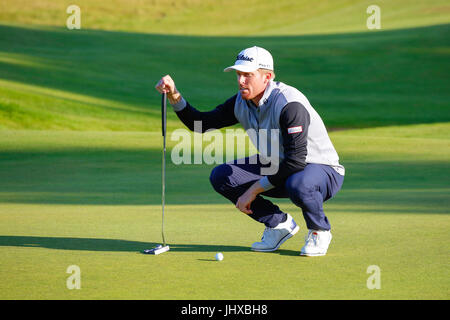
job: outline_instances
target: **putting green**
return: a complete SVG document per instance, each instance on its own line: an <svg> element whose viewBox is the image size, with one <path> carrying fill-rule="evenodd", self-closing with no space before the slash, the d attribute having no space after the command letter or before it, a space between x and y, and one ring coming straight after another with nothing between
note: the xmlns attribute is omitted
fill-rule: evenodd
<svg viewBox="0 0 450 320"><path fill-rule="evenodd" d="M0 138L0 255L0 298L5 299L448 299L449 278L448 263L450 218L448 214L449 188L446 178L449 173L448 159L449 155L448 123L439 124L354 130L333 132L331 136L348 172L343 188L336 198L326 203L326 210L333 227L333 241L326 257L305 258L298 256L306 231L300 211L287 200L279 201L281 208L293 215L301 227L300 232L274 253L257 253L249 250L250 244L260 238L263 228L216 194L209 185L208 178L212 165L168 165L167 178L166 235L172 251L158 256L143 255L138 252L161 242L161 210L160 199L161 137L155 133L109 133L45 131L4 131ZM66 283L68 278L67 267L77 265L81 271L81 290L68 290ZM377 265L381 271L381 289L367 289L367 267ZM222 252L225 258L220 263L214 260L215 252ZM169 150L175 145L171 140Z"/></svg>

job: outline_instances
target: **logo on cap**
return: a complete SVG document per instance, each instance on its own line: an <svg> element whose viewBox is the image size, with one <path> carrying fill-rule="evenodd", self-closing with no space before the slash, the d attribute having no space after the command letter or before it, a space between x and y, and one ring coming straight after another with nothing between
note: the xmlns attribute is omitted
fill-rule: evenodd
<svg viewBox="0 0 450 320"><path fill-rule="evenodd" d="M267 64L259 63L259 67L270 69L271 67L272 69L271 65Z"/></svg>
<svg viewBox="0 0 450 320"><path fill-rule="evenodd" d="M236 59L236 61L240 60L249 61L251 62L255 59L250 57L249 57L243 54L239 54Z"/></svg>

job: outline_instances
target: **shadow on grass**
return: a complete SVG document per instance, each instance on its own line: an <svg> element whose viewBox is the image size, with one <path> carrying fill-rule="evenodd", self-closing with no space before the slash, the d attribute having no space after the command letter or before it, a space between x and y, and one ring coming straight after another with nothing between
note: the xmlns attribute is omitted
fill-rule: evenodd
<svg viewBox="0 0 450 320"><path fill-rule="evenodd" d="M0 203L69 204L102 205L161 205L161 151L151 149L147 150L81 149L75 149L63 151L11 152L0 152ZM200 165L175 165L170 162L170 149L166 169L166 196L167 204L210 203L227 203L220 196L216 195L209 182L209 176L213 166Z"/></svg>
<svg viewBox="0 0 450 320"><path fill-rule="evenodd" d="M161 151L152 149L144 150L74 149L62 151L47 151L25 152L16 151L0 152L0 203L29 204L111 205L161 205ZM447 180L441 179L450 173L448 163L443 161L411 161L398 162L388 161L371 162L359 161L344 163L347 171L343 188L329 203L335 205L334 210L363 212L448 213L448 187ZM214 165L174 165L168 160L166 172L166 205L200 205L231 204L214 191L209 181L209 176ZM277 204L290 203L290 199L274 199Z"/></svg>
<svg viewBox="0 0 450 320"><path fill-rule="evenodd" d="M0 56L7 58L0 62L0 73L3 79L10 81L133 105L132 109L114 107L121 115L132 114L136 117L158 117L159 95L149 89L163 73L177 75L177 84L196 102L220 103L235 93L235 85L230 77L217 77L212 82L209 75L229 63L238 48L248 47L250 42L268 48L277 58L277 67L284 82L303 88L315 106L316 100L320 107L322 116L330 127L356 126L360 127L399 124L440 122L448 120L446 86L448 78L444 71L448 60L446 54L440 54L442 44L447 38L449 25L443 25L408 29L390 30L374 33L358 33L300 36L272 36L260 37L255 41L255 37L212 37L176 36L94 30L69 31L65 28L26 28L14 26L0 25ZM93 103L90 107L98 107L99 117L108 115L111 110L108 106ZM78 110L65 110L78 116ZM60 99L76 102L76 100L59 97L56 101ZM85 107L86 101L78 101ZM422 112L424 104L428 112ZM196 78L192 82L192 73Z"/></svg>
<svg viewBox="0 0 450 320"><path fill-rule="evenodd" d="M140 252L146 249L151 249L160 243L134 241L114 239L77 238L63 237L47 237L25 236L0 236L0 246L5 246L54 249L61 250L101 251L122 252ZM184 244L170 244L170 250L177 252L233 252L250 251L250 247L238 246L216 245Z"/></svg>

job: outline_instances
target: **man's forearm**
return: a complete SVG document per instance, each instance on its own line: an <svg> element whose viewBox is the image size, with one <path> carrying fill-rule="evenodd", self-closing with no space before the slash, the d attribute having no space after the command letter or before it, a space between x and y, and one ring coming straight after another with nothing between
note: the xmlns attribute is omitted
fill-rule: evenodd
<svg viewBox="0 0 450 320"><path fill-rule="evenodd" d="M265 191L265 190L260 183L260 181L258 180L246 191L249 192L256 196L257 195Z"/></svg>
<svg viewBox="0 0 450 320"><path fill-rule="evenodd" d="M178 101L174 103L169 100L178 117L190 130L195 131L195 121L201 121L201 132L204 132L210 129L218 129L232 125L237 123L234 113L234 107L236 95L229 99L224 103L218 106L213 110L205 112L201 112L193 107L179 94L179 96L173 96L174 99L178 99Z"/></svg>

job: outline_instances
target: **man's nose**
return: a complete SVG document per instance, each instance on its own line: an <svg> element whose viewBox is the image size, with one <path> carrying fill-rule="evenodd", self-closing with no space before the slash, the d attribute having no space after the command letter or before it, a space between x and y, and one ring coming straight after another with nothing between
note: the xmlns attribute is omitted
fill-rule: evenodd
<svg viewBox="0 0 450 320"><path fill-rule="evenodd" d="M238 82L240 85L245 84L245 77L242 75L238 75Z"/></svg>

